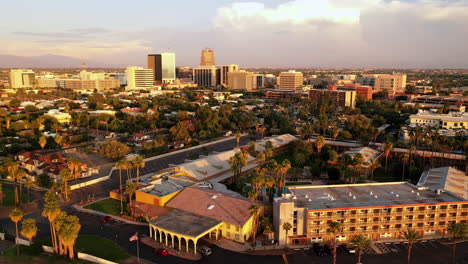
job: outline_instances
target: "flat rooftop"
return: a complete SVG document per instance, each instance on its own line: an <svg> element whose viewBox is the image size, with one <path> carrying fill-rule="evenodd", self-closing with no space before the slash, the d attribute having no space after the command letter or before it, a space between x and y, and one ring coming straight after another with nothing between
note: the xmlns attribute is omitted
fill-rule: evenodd
<svg viewBox="0 0 468 264"><path fill-rule="evenodd" d="M294 201L296 207L307 208L310 210L342 208L369 207L406 205L411 204L420 204L467 201L462 198L445 192L438 194L427 189L419 188L409 183L403 182L394 182L390 183L349 184L337 185L312 186L310 185L304 186L294 186L288 187L291 192L289 196L278 198L280 202L287 202Z"/></svg>
<svg viewBox="0 0 468 264"><path fill-rule="evenodd" d="M208 231L216 226L222 222L205 216L198 215L188 212L180 210L175 209L170 212L157 218L150 221L150 224L161 228L168 231L176 233L193 237L196 237Z"/></svg>
<svg viewBox="0 0 468 264"><path fill-rule="evenodd" d="M151 182L148 187L145 187L138 190L147 193L160 197L165 196L170 194L181 190L194 184L195 184L195 182L178 178L172 177L167 178L169 179L159 179L156 181Z"/></svg>

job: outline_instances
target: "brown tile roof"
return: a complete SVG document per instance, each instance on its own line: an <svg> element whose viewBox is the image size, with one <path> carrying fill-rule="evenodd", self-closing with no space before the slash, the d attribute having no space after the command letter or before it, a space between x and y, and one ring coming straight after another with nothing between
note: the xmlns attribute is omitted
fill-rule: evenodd
<svg viewBox="0 0 468 264"><path fill-rule="evenodd" d="M213 191L209 189L194 187L185 189L170 201L166 205L166 206L186 211L218 220L239 226L243 226L249 219L251 217L249 207L253 204L250 200L237 197L230 194Z"/></svg>

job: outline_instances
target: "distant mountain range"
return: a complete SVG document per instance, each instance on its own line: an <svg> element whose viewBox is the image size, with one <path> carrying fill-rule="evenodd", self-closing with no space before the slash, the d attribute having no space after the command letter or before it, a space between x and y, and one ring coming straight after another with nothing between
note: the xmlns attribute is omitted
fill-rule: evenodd
<svg viewBox="0 0 468 264"><path fill-rule="evenodd" d="M58 55L50 54L39 56L31 56L27 57L23 56L5 55L0 55L0 68L80 68L83 61L85 60L77 58ZM87 65L94 68L97 67L107 67L111 66L103 63L95 62L86 60Z"/></svg>

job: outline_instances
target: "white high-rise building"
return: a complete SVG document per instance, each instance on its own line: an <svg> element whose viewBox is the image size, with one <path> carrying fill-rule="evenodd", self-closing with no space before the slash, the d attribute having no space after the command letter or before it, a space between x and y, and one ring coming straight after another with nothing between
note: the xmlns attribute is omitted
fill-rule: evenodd
<svg viewBox="0 0 468 264"><path fill-rule="evenodd" d="M10 88L12 89L29 88L34 88L35 84L35 72L30 69L11 69L9 73Z"/></svg>
<svg viewBox="0 0 468 264"><path fill-rule="evenodd" d="M127 84L126 90L132 90L149 89L153 87L153 75L154 73L152 69L148 69L140 67L133 66L129 66L126 70Z"/></svg>

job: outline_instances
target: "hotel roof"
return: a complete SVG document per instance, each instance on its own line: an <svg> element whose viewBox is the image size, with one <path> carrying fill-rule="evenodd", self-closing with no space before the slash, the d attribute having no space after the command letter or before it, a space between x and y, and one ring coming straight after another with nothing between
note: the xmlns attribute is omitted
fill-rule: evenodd
<svg viewBox="0 0 468 264"><path fill-rule="evenodd" d="M292 135L288 134L284 134L282 135L276 136L256 141L256 151L260 152L265 150L265 146L267 141L271 141L273 148L277 148L288 144L292 142L297 140L297 138Z"/></svg>
<svg viewBox="0 0 468 264"><path fill-rule="evenodd" d="M194 184L196 184L192 181L185 180L178 178L170 177L166 179L161 178L155 181L149 183L149 185L150 186L139 189L138 191L140 191L154 195L160 197L165 196L170 194L181 190Z"/></svg>
<svg viewBox="0 0 468 264"><path fill-rule="evenodd" d="M200 215L239 226L243 226L251 217L249 207L253 204L250 200L227 193L194 187L190 187L185 189L170 201L166 205L166 206L190 212L195 214Z"/></svg>
<svg viewBox="0 0 468 264"><path fill-rule="evenodd" d="M418 187L426 187L433 191L438 190L444 190L448 191L465 199L468 200L468 177L466 173L451 167L442 167L438 168L434 168L424 172L423 173L417 184Z"/></svg>
<svg viewBox="0 0 468 264"><path fill-rule="evenodd" d="M452 202L467 201L462 198L446 192L442 192L438 194L425 188L418 188L410 183L402 182L394 182L390 183L349 184L338 185L308 186L300 186L288 187L291 193L279 198L275 198L280 202L294 202L296 207L306 208L310 210L348 208L372 207L393 206L416 204L426 204L446 202Z"/></svg>
<svg viewBox="0 0 468 264"><path fill-rule="evenodd" d="M341 156L346 154L352 157L359 153L361 154L364 160L364 164L362 165L369 165L372 159L374 159L378 158L381 153L378 151L368 147L362 147L358 148L355 148L348 151L346 151L341 154Z"/></svg>

